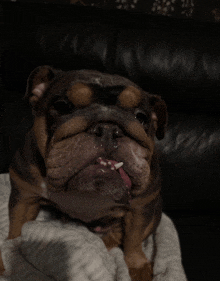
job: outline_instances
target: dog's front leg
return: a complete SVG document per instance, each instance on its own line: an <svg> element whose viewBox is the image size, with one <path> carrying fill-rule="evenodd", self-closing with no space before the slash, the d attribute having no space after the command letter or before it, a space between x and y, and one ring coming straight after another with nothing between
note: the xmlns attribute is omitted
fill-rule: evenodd
<svg viewBox="0 0 220 281"><path fill-rule="evenodd" d="M21 231L22 227L26 222L30 221L35 220L39 212L40 208L40 196L41 192L39 187L39 183L35 180L35 182L31 183L25 180L21 177L12 169L10 169L11 188L11 192L9 200L9 230L8 239L13 239L21 235Z"/></svg>
<svg viewBox="0 0 220 281"><path fill-rule="evenodd" d="M110 251L112 248L120 246L122 242L122 232L120 231L116 232L110 232L102 238L103 241L107 249Z"/></svg>
<svg viewBox="0 0 220 281"><path fill-rule="evenodd" d="M7 239L13 239L21 235L21 230L23 225L27 222L33 220L35 220L39 212L40 206L40 205L36 200L36 198L22 198L22 197L21 193L20 195L19 193L19 201L17 197L18 195L16 192L12 192L10 197L9 204L9 233ZM1 251L0 253L0 276L5 271L1 255Z"/></svg>
<svg viewBox="0 0 220 281"><path fill-rule="evenodd" d="M10 219L9 228L9 232L7 240L8 239L13 239L21 235L21 231L22 227L26 222L30 221L35 220L39 212L40 206L40 204L33 198L28 198L30 199L25 199L21 200L14 205L13 205L9 203L9 221Z"/></svg>
<svg viewBox="0 0 220 281"><path fill-rule="evenodd" d="M146 228L145 219L142 213L141 208L136 210L132 210L127 213L125 217L125 234L123 246L125 258L126 263L129 269L129 273L131 277L132 281L151 281L153 277L153 271L152 267L150 263L146 257L142 249L142 243L145 238L151 233L153 226L154 222L153 218L152 220Z"/></svg>
<svg viewBox="0 0 220 281"><path fill-rule="evenodd" d="M23 225L27 222L36 219L37 216L39 212L39 204L35 203L28 202L20 202L17 204L9 210L9 221L10 219L9 228L9 233L7 239L12 239L16 238L21 235L21 230ZM5 270L4 267L1 255L1 251L0 253L0 275L3 274L4 270Z"/></svg>

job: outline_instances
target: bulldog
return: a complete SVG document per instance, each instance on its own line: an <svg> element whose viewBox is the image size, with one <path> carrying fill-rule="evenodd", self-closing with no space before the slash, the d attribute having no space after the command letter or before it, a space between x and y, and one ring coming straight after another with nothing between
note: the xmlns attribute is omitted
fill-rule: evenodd
<svg viewBox="0 0 220 281"><path fill-rule="evenodd" d="M158 96L147 93L138 86L126 78L116 75L112 75L90 70L68 71L57 70L49 66L42 66L35 69L29 76L25 98L29 100L34 117L33 126L26 136L24 146L17 152L9 169L12 189L9 204L10 225L8 239L14 239L20 235L23 224L36 218L42 205L51 205L55 207L69 218L78 220L101 237L107 248L121 247L132 281L153 280L153 266L147 259L142 249L142 241L155 231L160 221L162 210L161 190L159 168L155 148L155 137L160 140L164 137L167 121L166 103ZM0 261L1 272L5 271Z"/></svg>

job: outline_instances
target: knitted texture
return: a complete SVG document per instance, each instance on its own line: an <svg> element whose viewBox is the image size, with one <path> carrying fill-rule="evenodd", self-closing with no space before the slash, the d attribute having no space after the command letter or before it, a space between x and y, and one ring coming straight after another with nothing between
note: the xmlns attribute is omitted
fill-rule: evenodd
<svg viewBox="0 0 220 281"><path fill-rule="evenodd" d="M3 261L6 270L4 276L0 277L0 281L18 280L27 281L47 281L54 280L79 281L130 281L128 270L123 257L123 252L118 248L113 248L109 253L100 237L89 231L86 227L72 223L64 223L57 220L52 220L49 213L41 211L36 221L28 222L23 226L21 237L11 240L4 240L7 236L9 220L8 219L8 202L10 191L10 184L8 174L4 174L0 176L0 244ZM163 213L161 221L155 235L151 235L147 240L143 242L143 249L148 259L154 262L154 281L185 281L186 277L182 265L180 248L178 236L175 227L170 219Z"/></svg>

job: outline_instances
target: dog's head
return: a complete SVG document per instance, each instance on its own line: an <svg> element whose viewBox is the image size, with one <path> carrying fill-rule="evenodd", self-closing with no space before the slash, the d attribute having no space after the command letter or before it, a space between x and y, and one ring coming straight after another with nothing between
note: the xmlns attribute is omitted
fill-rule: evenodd
<svg viewBox="0 0 220 281"><path fill-rule="evenodd" d="M76 189L83 192L92 191L97 191L107 196L111 196L115 201L127 201L146 191L148 185L151 178L151 162L154 151L154 137L163 138L167 121L167 115L165 102L160 97L149 94L127 79L116 75L105 74L95 71L85 70L66 72L56 70L48 66L35 68L29 77L26 96L32 105L35 118L33 129L36 137L38 146L45 163L48 186L51 190L67 190Z"/></svg>

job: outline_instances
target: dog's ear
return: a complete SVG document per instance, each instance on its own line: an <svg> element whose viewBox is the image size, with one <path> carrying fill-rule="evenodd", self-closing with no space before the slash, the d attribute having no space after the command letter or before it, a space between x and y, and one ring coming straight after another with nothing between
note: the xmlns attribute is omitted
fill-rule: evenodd
<svg viewBox="0 0 220 281"><path fill-rule="evenodd" d="M30 103L34 108L37 103L43 96L44 94L51 82L54 78L57 72L56 70L49 66L39 66L32 71L28 79L27 84L26 93L24 98L29 100Z"/></svg>
<svg viewBox="0 0 220 281"><path fill-rule="evenodd" d="M153 120L156 131L156 136L158 140L160 140L164 138L165 133L167 125L168 120L167 107L165 101L161 99L161 97L156 95L152 95L150 98L150 105L152 109L152 120Z"/></svg>

